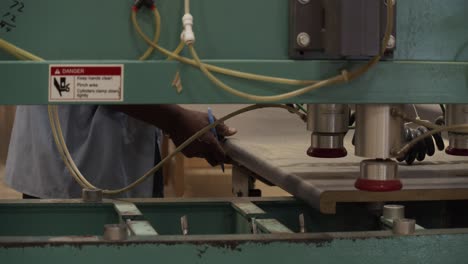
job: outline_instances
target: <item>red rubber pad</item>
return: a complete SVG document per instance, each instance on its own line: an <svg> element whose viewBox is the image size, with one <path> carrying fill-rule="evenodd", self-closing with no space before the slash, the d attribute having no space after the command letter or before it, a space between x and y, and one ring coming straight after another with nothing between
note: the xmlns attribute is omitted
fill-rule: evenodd
<svg viewBox="0 0 468 264"><path fill-rule="evenodd" d="M468 149L460 149L448 147L446 150L446 154L456 156L468 156Z"/></svg>
<svg viewBox="0 0 468 264"><path fill-rule="evenodd" d="M386 181L378 180L371 180L358 178L355 184L356 188L363 191L376 192L389 192L402 190L403 186L400 180L390 180Z"/></svg>
<svg viewBox="0 0 468 264"><path fill-rule="evenodd" d="M312 157L319 158L342 158L347 156L347 151L345 148L335 149L330 149L312 148L312 147L308 149L307 154L308 155Z"/></svg>

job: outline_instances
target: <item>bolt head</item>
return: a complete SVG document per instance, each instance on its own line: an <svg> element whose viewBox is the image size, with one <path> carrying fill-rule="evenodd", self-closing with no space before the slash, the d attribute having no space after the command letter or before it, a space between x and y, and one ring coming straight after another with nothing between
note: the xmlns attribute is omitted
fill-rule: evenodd
<svg viewBox="0 0 468 264"><path fill-rule="evenodd" d="M299 3L304 5L310 3L310 0L298 0Z"/></svg>
<svg viewBox="0 0 468 264"><path fill-rule="evenodd" d="M304 48L309 46L311 41L310 35L302 31L297 37L297 42L299 46Z"/></svg>
<svg viewBox="0 0 468 264"><path fill-rule="evenodd" d="M387 45L387 49L394 49L396 46L396 39L392 34L389 38Z"/></svg>

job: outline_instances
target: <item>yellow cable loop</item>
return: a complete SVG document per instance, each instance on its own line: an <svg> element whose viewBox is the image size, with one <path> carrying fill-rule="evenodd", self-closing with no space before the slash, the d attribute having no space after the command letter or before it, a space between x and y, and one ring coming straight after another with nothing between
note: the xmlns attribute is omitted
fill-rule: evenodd
<svg viewBox="0 0 468 264"><path fill-rule="evenodd" d="M314 84L291 92L273 96L262 96L254 95L240 91L227 85L211 73L210 70L211 65L209 65L202 63L194 47L190 44L189 48L195 63L211 82L227 92L239 97L257 102L273 102L286 100L305 94L309 92L326 86L346 82L355 79L364 74L377 64L385 53L388 41L393 30L393 5L387 5L387 21L386 30L380 54L375 57L364 66L350 72L344 70L341 75L336 76L329 79L318 82L314 82ZM132 12L132 21L139 35L152 46L164 54L171 58L193 66L192 61L170 52L160 47L155 43L152 43L142 31L138 24L136 17L136 12ZM156 8L154 11L155 16L161 16ZM158 28L161 25L157 25Z"/></svg>
<svg viewBox="0 0 468 264"><path fill-rule="evenodd" d="M244 108L232 113L231 114L220 119L216 122L200 131L185 142L170 155L163 160L141 178L127 187L117 190L112 191L108 190L103 191L105 194L110 195L119 194L127 191L142 183L144 180L152 175L173 157L183 150L188 145L199 136L202 135L220 123L236 116L240 114L258 109L271 107L287 109L288 111L292 111L302 117L296 109L281 105L273 105L255 105ZM59 153L64 161L67 168L72 176L82 188L98 189L94 186L86 184L86 179L78 177L77 173L71 164L74 164L73 161L68 159L66 153L66 145L62 145L59 136L64 136L57 133L57 129L56 124L60 123L58 119L58 112L56 115L56 106L49 106L49 114L52 132L54 136L54 140L57 146ZM410 118L406 116L399 111L392 113L406 120L435 129L416 138L404 146L400 150L395 153L398 156L402 156L410 149L420 141L435 134L447 131L456 131L468 129L468 124L456 125L448 127L443 127L439 126L419 120ZM33 61L44 61L43 59L17 47L1 39L0 40L0 47L14 56L22 56L26 59Z"/></svg>
<svg viewBox="0 0 468 264"><path fill-rule="evenodd" d="M154 15L155 23L155 25L159 25L155 27L154 38L153 43L158 43L160 39L161 31L161 18L158 11L158 15ZM146 51L139 59L140 61L144 61L148 59L152 54L154 52L155 48L151 46L149 46L149 47ZM185 44L181 41L173 53L178 55L185 48ZM169 57L168 60L172 60Z"/></svg>
<svg viewBox="0 0 468 264"><path fill-rule="evenodd" d="M104 195L117 195L129 191L142 183L160 169L176 155L182 151L194 141L220 124L238 115L254 110L266 108L280 108L285 109L298 115L302 121L303 116L297 109L289 107L285 105L279 105L270 104L266 105L254 105L243 108L232 113L216 121L212 124L204 128L188 139L173 152L161 161L154 167L133 183L123 188L116 190L103 190ZM93 189L100 189L88 182L85 177L80 172L72 158L67 146L61 129L57 106L48 105L48 109L50 122L52 132L58 151L71 175L82 188ZM24 54L27 59L35 61L44 61L44 60L8 43L8 45L4 45L6 42L0 39L0 48L7 50L5 47L9 47L9 52L14 55L20 54Z"/></svg>
<svg viewBox="0 0 468 264"><path fill-rule="evenodd" d="M185 47L185 44L182 40L174 51L173 53L178 55L182 52ZM172 58L168 57L168 60L170 61L174 60Z"/></svg>
<svg viewBox="0 0 468 264"><path fill-rule="evenodd" d="M274 77L254 74L237 71L224 68L212 65L205 64L208 70L219 73L225 75L231 76L244 79L264 82L275 83L289 85L307 85L312 84L318 82L314 80L296 80L284 78ZM140 36L146 43L154 48L164 55L173 60L175 60L198 68L198 64L194 60L181 56L161 47L155 43L153 43L149 37L144 33L139 24L137 20L137 12L132 11L132 22L136 31ZM160 16L159 11L155 8L154 13L155 16ZM160 25L156 25L156 27L160 27Z"/></svg>
<svg viewBox="0 0 468 264"><path fill-rule="evenodd" d="M173 152L135 182L124 188L116 190L104 190L103 193L109 195L115 195L123 193L130 190L143 182L150 177L167 162L198 138L221 123L240 114L250 111L263 108L282 108L295 113L301 116L297 109L292 108L282 105L255 105L240 109L218 120L214 123L201 130L188 139ZM84 188L98 189L87 181L85 177L80 173L70 154L63 136L60 124L57 107L55 106L49 106L49 114L51 127L56 145L60 154L64 160L66 166L73 178ZM286 79L264 76L233 71L201 63L193 47L191 47L192 52L199 61L196 61L185 58L161 48L156 44L147 38L148 44L169 57L191 65L198 66L207 73L210 74L209 70L234 76L238 75L261 81L273 82L277 82L288 84L294 84L307 82L310 84L316 81L302 81ZM34 61L44 61L44 60L1 39L0 40L0 47L17 57L28 59ZM346 78L348 74L345 74L317 83L317 86L330 84ZM136 13L132 12L132 20L136 26L137 31L146 37L137 23L136 18ZM374 60L369 62L368 67L363 67L361 70L365 72L378 62L377 56ZM463 125L451 127L444 127L442 131L453 129L467 128L468 125ZM437 133L437 129L428 133L428 136ZM356 77L361 73L357 71L351 76ZM386 39L388 40L389 27L387 24L387 30ZM302 91L305 89L312 89L312 86L297 90ZM389 7L389 14L392 14L392 7ZM156 9L154 14L158 13Z"/></svg>
<svg viewBox="0 0 468 264"><path fill-rule="evenodd" d="M254 95L240 91L227 85L213 75L205 66L200 60L192 44L191 46L190 44L189 49L194 59L197 63L201 70L207 77L211 81L216 85L227 92L239 97L256 102L263 103L271 102L282 101L304 94L316 89L334 84L337 84L344 81L343 76L340 75L317 83L297 90L279 95L269 96L262 96Z"/></svg>
<svg viewBox="0 0 468 264"><path fill-rule="evenodd" d="M394 153L395 156L400 157L404 156L413 147L422 140L445 131L457 132L458 130L468 129L468 124L464 124L449 126L441 126L425 121L410 117L406 114L397 109L392 109L392 115L397 116L401 118L405 121L411 122L415 124L423 126L431 129L432 130L414 139L405 145L399 150Z"/></svg>
<svg viewBox="0 0 468 264"><path fill-rule="evenodd" d="M342 74L319 82L309 86L290 92L278 95L270 96L260 96L247 93L238 90L230 86L229 86L213 75L201 61L193 45L189 45L189 49L195 61L200 69L211 82L225 91L239 97L256 102L274 102L287 100L310 92L320 88L349 81L355 79L368 71L379 62L386 50L387 44L392 31L393 31L393 5L387 5L387 24L386 31L382 46L381 53L365 65L351 72L346 71L342 71Z"/></svg>
<svg viewBox="0 0 468 264"><path fill-rule="evenodd" d="M146 51L139 59L140 61L144 61L148 59L152 54L154 52L154 48L151 46L149 46L149 47ZM156 27L154 35L154 39L153 41L154 43L158 43L160 38L161 32L160 27ZM160 16L154 16L155 22L155 24L160 25L161 23Z"/></svg>
<svg viewBox="0 0 468 264"><path fill-rule="evenodd" d="M224 117L219 119L212 124L202 129L188 139L173 152L161 161L154 167L137 180L126 187L116 190L103 190L104 195L117 195L129 191L142 183L160 169L177 154L181 152L194 141L220 124L234 117L247 112L259 109L268 108L282 108L298 115L302 121L303 116L297 109L284 105L266 104L264 105L254 105L243 108L232 113ZM82 188L93 189L100 189L93 185L82 175L72 157L66 144L60 124L57 106L48 105L48 109L50 122L52 132L58 151L71 175ZM8 43L9 51L12 54L29 54L23 50ZM44 61L43 59L31 54L25 56L28 60L38 61ZM4 48L5 42L0 41L0 48Z"/></svg>

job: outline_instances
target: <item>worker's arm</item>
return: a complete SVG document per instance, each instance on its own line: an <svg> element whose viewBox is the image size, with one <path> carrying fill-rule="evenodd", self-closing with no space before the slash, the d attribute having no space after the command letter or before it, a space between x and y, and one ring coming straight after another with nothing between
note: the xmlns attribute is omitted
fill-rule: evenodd
<svg viewBox="0 0 468 264"><path fill-rule="evenodd" d="M132 106L108 106L114 110L125 113L132 117L153 125L161 129L166 133L170 135L174 143L178 146L201 129L209 125L208 113L189 110L177 105L142 105ZM200 139L195 141L182 152L188 157L197 157L204 158L213 166L226 161L225 154L217 139L210 133L206 133ZM216 127L219 136L225 137L234 135L238 131L223 124Z"/></svg>

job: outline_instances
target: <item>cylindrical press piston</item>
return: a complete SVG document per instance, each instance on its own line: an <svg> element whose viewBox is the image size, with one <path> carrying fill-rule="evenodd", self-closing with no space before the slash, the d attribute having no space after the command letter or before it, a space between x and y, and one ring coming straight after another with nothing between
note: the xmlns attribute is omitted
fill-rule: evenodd
<svg viewBox="0 0 468 264"><path fill-rule="evenodd" d="M450 155L461 156L468 156L468 129L449 132L449 145L447 149L446 148L446 153ZM446 122L448 126L468 124L468 104L451 104L447 105L446 114Z"/></svg>
<svg viewBox="0 0 468 264"><path fill-rule="evenodd" d="M349 121L349 107L345 104L312 104L308 106L308 130L312 132L311 146L308 150L307 154L312 157L323 158L339 158L347 156L347 151L344 146L344 137L348 131Z"/></svg>
<svg viewBox="0 0 468 264"><path fill-rule="evenodd" d="M377 192L394 191L402 189L402 184L398 176L398 164L390 158L394 158L394 150L399 149L402 143L403 128L404 124L402 119L392 116L391 112L394 107L403 112L403 105L357 105L356 110L355 155L372 159L361 162L360 177L356 182L355 187L360 190Z"/></svg>

